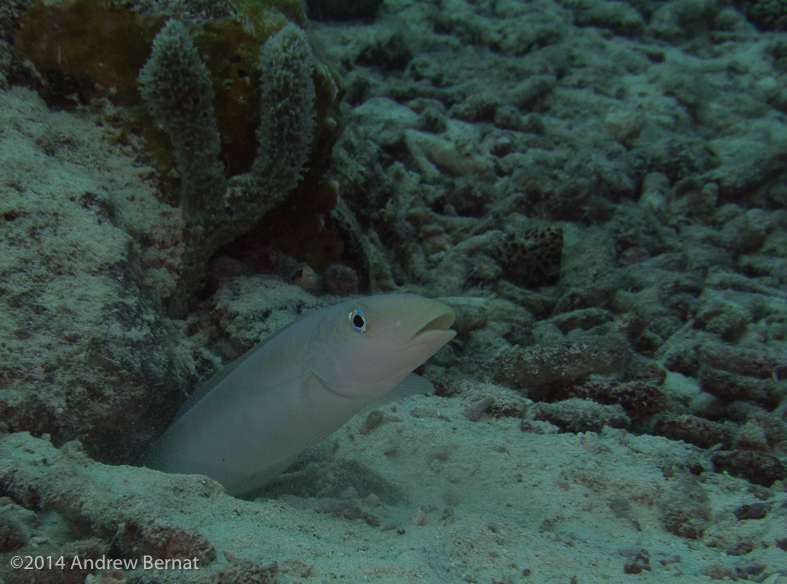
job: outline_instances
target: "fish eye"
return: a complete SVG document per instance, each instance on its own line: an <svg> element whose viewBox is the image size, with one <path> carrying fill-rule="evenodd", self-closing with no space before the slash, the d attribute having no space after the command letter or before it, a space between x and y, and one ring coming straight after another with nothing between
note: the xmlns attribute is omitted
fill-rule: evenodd
<svg viewBox="0 0 787 584"><path fill-rule="evenodd" d="M362 334L366 332L367 326L367 319L366 314L363 309L359 308L354 308L349 314L349 320L352 327L355 332Z"/></svg>

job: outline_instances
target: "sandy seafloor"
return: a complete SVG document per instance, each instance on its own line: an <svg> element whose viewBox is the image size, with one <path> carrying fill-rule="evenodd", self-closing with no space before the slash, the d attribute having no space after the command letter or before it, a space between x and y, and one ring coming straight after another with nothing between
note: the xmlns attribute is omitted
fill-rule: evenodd
<svg viewBox="0 0 787 584"><path fill-rule="evenodd" d="M416 396L362 413L299 459L289 473L254 500L235 499L206 477L168 475L129 464L198 382L301 314L337 302L314 273L268 249L265 263L234 257L212 270L214 291L193 304L185 319L172 319L163 307L182 248L179 210L157 199L155 182L135 147L118 145L106 108L51 108L23 80L11 55L11 17L4 11L0 103L0 427L0 582L450 582L563 584L736 581L787 582L786 399L787 351L787 45L782 4L674 0L669 2L386 0L374 20L311 23L309 35L323 59L334 63L346 86L343 129L326 175L339 183L341 213L362 254L342 274L330 289L365 294L399 289L439 298L456 309L458 337L422 371L437 387L437 395ZM142 560L147 555L161 559L197 557L200 570L28 570L11 568L14 557Z"/></svg>

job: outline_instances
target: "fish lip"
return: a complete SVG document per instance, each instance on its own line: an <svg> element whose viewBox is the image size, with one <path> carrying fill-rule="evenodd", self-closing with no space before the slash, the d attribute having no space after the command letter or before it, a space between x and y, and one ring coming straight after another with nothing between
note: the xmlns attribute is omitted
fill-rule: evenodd
<svg viewBox="0 0 787 584"><path fill-rule="evenodd" d="M439 347L447 343L456 336L456 332L452 329L443 329L441 330L431 330L416 334L407 345L407 348L410 348L422 345L431 345Z"/></svg>
<svg viewBox="0 0 787 584"><path fill-rule="evenodd" d="M443 305L440 311L435 314L431 319L418 330L417 330L406 344L409 347L425 344L444 344L451 340L457 332L449 328L455 320L455 313L448 307Z"/></svg>

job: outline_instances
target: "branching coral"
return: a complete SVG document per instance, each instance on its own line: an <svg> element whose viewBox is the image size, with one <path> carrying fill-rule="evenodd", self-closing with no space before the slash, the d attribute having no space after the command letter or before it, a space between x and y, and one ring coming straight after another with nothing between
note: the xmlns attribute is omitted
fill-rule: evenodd
<svg viewBox="0 0 787 584"><path fill-rule="evenodd" d="M315 90L312 78L314 66L311 49L303 31L294 25L289 24L266 41L260 56L261 86L261 113L260 124L257 134L260 146L253 168L253 174L261 181L288 190L296 186L302 175L311 148L313 129Z"/></svg>
<svg viewBox="0 0 787 584"><path fill-rule="evenodd" d="M140 92L157 123L161 125L169 135L173 144L179 172L182 178L181 203L185 219L193 222L201 211L205 210L223 195L226 189L223 166L219 160L220 140L215 118L213 104L214 96L208 69L200 58L185 26L174 19L169 19L154 40L151 56L139 74Z"/></svg>
<svg viewBox="0 0 787 584"><path fill-rule="evenodd" d="M185 314L190 294L204 274L206 263L217 249L254 225L298 184L307 162L313 137L315 89L313 80L314 64L310 47L303 31L290 23L263 43L260 59L262 78L260 126L257 133L260 147L250 176L236 176L232 187L227 191L223 167L219 159L220 143L213 107L213 94L208 69L200 58L185 26L171 18L155 38L151 57L139 73L140 90L153 116L169 135L173 144L182 183L181 201L186 229L184 254L179 271L179 285L170 307L176 317Z"/></svg>

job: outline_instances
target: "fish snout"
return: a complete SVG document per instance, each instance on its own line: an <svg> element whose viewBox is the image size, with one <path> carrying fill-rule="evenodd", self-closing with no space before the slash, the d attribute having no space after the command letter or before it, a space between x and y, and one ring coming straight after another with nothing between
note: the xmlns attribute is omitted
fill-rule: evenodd
<svg viewBox="0 0 787 584"><path fill-rule="evenodd" d="M455 320L454 311L447 305L438 301L415 296L416 300L410 321L403 325L399 336L403 340L404 348L408 349L419 346L433 346L427 357L432 355L456 335L456 331L450 328Z"/></svg>

